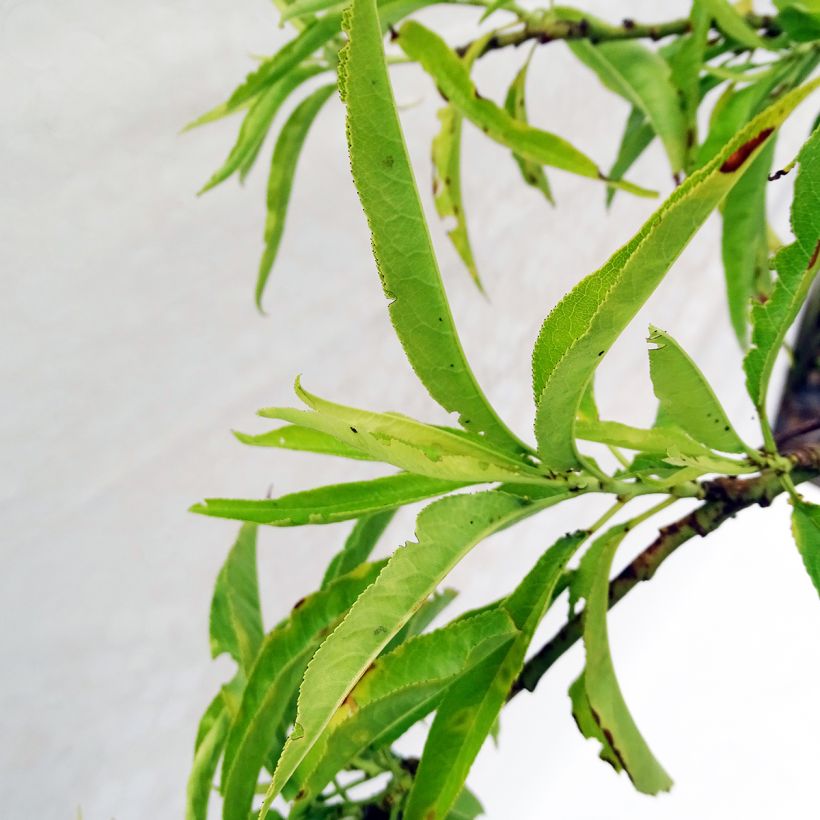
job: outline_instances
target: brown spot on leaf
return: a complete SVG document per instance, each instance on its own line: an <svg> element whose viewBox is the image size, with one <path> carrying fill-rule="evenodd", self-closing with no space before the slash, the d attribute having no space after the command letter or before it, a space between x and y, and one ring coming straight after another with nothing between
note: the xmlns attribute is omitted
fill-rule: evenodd
<svg viewBox="0 0 820 820"><path fill-rule="evenodd" d="M746 161L753 152L773 133L774 129L770 127L760 132L757 136L745 143L728 157L720 167L720 173L732 173L737 171Z"/></svg>

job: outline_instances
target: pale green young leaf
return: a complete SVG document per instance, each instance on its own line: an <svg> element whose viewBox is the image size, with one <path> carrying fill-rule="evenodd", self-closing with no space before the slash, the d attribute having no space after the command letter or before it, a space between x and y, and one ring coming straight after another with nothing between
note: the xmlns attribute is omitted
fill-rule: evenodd
<svg viewBox="0 0 820 820"><path fill-rule="evenodd" d="M578 468L581 463L574 444L574 428L577 409L585 388L605 354L663 278L675 260L704 221L742 176L772 133L801 101L818 86L817 80L784 96L740 131L713 160L687 178L645 224L636 236L614 254L603 267L583 280L553 309L544 322L533 352L533 382L537 408L535 428L540 452L546 466L559 470Z"/></svg>
<svg viewBox="0 0 820 820"><path fill-rule="evenodd" d="M282 408L267 408L260 411L260 415L287 421L332 435L350 446L358 447L378 460L398 467L414 474L455 481L482 482L500 481L526 483L546 481L536 469L514 456L494 448L486 439L477 436L453 432L417 421L401 414L391 413L376 413L329 402L305 391L297 380L296 393L311 410L305 411Z"/></svg>
<svg viewBox="0 0 820 820"><path fill-rule="evenodd" d="M353 178L372 233L373 251L395 329L412 367L433 398L449 412L458 411L462 426L477 433L483 433L490 442L517 453L529 450L503 424L484 396L466 360L449 307L419 198L397 114L385 62L380 22L374 0L353 0L345 23L349 41L340 54L340 87L347 106L347 132Z"/></svg>
<svg viewBox="0 0 820 820"><path fill-rule="evenodd" d="M748 449L736 433L714 392L702 373L694 362L671 336L660 329L651 326L648 341L652 346L649 351L650 371L655 395L659 401L659 411L666 422L656 430L663 431L670 422L686 432L694 439L710 448L731 453L743 453Z"/></svg>
<svg viewBox="0 0 820 820"><path fill-rule="evenodd" d="M744 177L725 199L722 210L723 225L722 240L722 254L726 282L728 306L733 328L740 344L745 349L748 343L748 328L752 301L755 297L766 296L758 291L762 272L768 270L768 251L766 205L766 191L774 153L774 139L755 160Z"/></svg>
<svg viewBox="0 0 820 820"><path fill-rule="evenodd" d="M526 653L535 630L553 599L553 591L568 561L587 536L587 532L579 532L564 537L547 550L515 590L501 603L500 608L508 614L517 630L514 640L501 646L462 676L448 691L437 712L430 730L403 816L405 820L424 820L430 817L445 817L461 790L474 760L496 722L514 681L522 667Z"/></svg>
<svg viewBox="0 0 820 820"><path fill-rule="evenodd" d="M296 425L287 425L276 429L259 434L245 434L234 430L234 436L241 442L250 446L271 447L329 455L359 460L373 460L372 456L358 448L350 446L332 436L313 429Z"/></svg>
<svg viewBox="0 0 820 820"><path fill-rule="evenodd" d="M655 138L655 133L652 127L641 110L633 107L630 111L615 161L608 175L612 179L621 179L640 157ZM610 187L606 192L606 206L610 205L618 189Z"/></svg>
<svg viewBox="0 0 820 820"><path fill-rule="evenodd" d="M191 507L192 512L210 516L277 526L299 526L309 524L327 524L348 520L417 502L467 486L469 482L451 481L404 473L379 478L326 486L285 495L274 499L228 499L210 498Z"/></svg>
<svg viewBox="0 0 820 820"><path fill-rule="evenodd" d="M325 729L333 715L379 653L460 560L479 542L493 533L555 502L555 498L529 504L519 498L491 490L484 493L457 495L435 502L423 510L417 520L416 539L396 551L375 583L359 598L342 623L323 644L308 666L300 691L297 715L294 728L280 757L260 815L263 820L267 808L289 779Z"/></svg>
<svg viewBox="0 0 820 820"><path fill-rule="evenodd" d="M526 80L533 52L531 52L526 61L515 77L508 90L505 100L505 110L513 118L524 123L528 123L528 119L526 103ZM555 203L547 177L541 164L529 160L512 151L512 155L526 184L540 191L549 203L554 205ZM614 192L615 188L610 188L607 192Z"/></svg>
<svg viewBox="0 0 820 820"><path fill-rule="evenodd" d="M610 653L607 629L609 574L615 553L626 533L625 524L613 528L595 541L585 556L577 575L580 593L586 600L583 623L583 639L586 651L584 682L590 710L602 733L609 742L611 750L638 790L649 795L668 790L673 786L671 779L654 756L639 731L627 707L618 683Z"/></svg>
<svg viewBox="0 0 820 820"><path fill-rule="evenodd" d="M261 298L277 254L284 228L294 175L303 144L314 120L324 104L335 90L336 85L326 85L314 91L296 107L283 127L277 139L273 154L267 189L267 215L264 233L265 248L260 262L255 293L256 304L261 310Z"/></svg>
<svg viewBox="0 0 820 820"><path fill-rule="evenodd" d="M656 427L647 429L634 427L617 422L607 421L587 421L580 417L576 422L575 433L579 439L596 442L646 453L664 453L674 448L690 455L703 455L709 452L708 448L694 439L685 432L672 426Z"/></svg>
<svg viewBox="0 0 820 820"><path fill-rule="evenodd" d="M251 106L242 123L237 139L226 160L201 189L200 194L205 193L244 167L248 168L256 156L278 110L296 88L302 83L324 70L317 66L297 67L263 90Z"/></svg>
<svg viewBox="0 0 820 820"><path fill-rule="evenodd" d="M358 519L347 538L343 547L333 558L326 569L320 588L324 589L337 578L351 571L369 558L379 539L395 514L394 508L384 511L371 514Z"/></svg>
<svg viewBox="0 0 820 820"><path fill-rule="evenodd" d="M773 261L778 276L770 297L765 304L755 304L752 313L752 346L744 361L747 389L762 419L765 419L766 394L775 361L787 332L796 317L820 266L820 158L820 130L816 130L800 151L791 212L791 224L795 241L778 252Z"/></svg>
<svg viewBox="0 0 820 820"><path fill-rule="evenodd" d="M816 589L820 594L820 506L813 503L793 501L792 526L793 535L807 571Z"/></svg>
<svg viewBox="0 0 820 820"><path fill-rule="evenodd" d="M266 636L244 690L238 713L232 724L226 746L222 773L223 813L224 820L247 820L260 771L270 757L277 758L284 744L286 731L294 715L295 696L308 662L323 641L366 588L373 583L384 566L384 561L374 564L363 564L335 581L325 589L311 595L296 605L288 618Z"/></svg>
<svg viewBox="0 0 820 820"><path fill-rule="evenodd" d="M600 180L640 195L654 195L654 193L622 181L614 182L607 179L592 159L555 134L535 128L513 117L490 100L482 97L476 90L467 71L459 58L439 36L413 20L403 23L399 31L398 43L410 58L417 61L434 80L443 94L453 106L491 138L523 157L539 164L555 167L582 176Z"/></svg>
<svg viewBox="0 0 820 820"><path fill-rule="evenodd" d="M612 765L616 772L622 771L623 767L615 752L596 721L588 700L583 672L569 687L568 693L570 697L573 717L583 737L597 741L601 747L599 754L600 758Z"/></svg>
<svg viewBox="0 0 820 820"><path fill-rule="evenodd" d="M224 653L231 655L246 674L254 660L263 636L263 629L259 597L256 557L256 525L247 523L242 528L217 578L210 613L210 637L211 655L215 658Z"/></svg>
<svg viewBox="0 0 820 820"><path fill-rule="evenodd" d="M294 776L300 795L297 805L305 805L317 796L333 777L365 749L388 746L410 727L436 708L445 692L455 679L501 644L514 636L516 629L505 611L496 609L473 617L457 621L431 633L413 638L391 652L377 658L332 717L322 735L305 758Z"/></svg>
<svg viewBox="0 0 820 820"><path fill-rule="evenodd" d="M758 48L775 50L772 43L759 36L756 30L752 28L742 15L729 0L700 0L704 8L712 18L720 30L738 43L752 49Z"/></svg>
<svg viewBox="0 0 820 820"><path fill-rule="evenodd" d="M644 114L663 144L673 173L678 173L684 168L686 152L687 126L671 76L671 68L661 55L636 41L605 42L593 45L587 40L567 40L567 45L579 60L596 73L603 85L620 96Z"/></svg>

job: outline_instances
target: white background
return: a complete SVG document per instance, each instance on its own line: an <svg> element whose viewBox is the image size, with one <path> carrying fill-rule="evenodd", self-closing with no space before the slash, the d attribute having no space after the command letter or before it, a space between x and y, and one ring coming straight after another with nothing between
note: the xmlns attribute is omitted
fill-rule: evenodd
<svg viewBox="0 0 820 820"><path fill-rule="evenodd" d="M231 667L208 659L207 616L213 581L237 527L189 514L186 506L204 495L258 497L344 479L349 465L320 457L242 448L228 431L264 429L253 415L258 406L292 402L291 380L300 371L309 390L346 403L443 419L410 372L391 333L362 215L350 182L338 99L322 113L303 154L282 249L267 292L268 318L257 315L251 297L263 220L265 160L242 190L233 180L200 200L193 194L230 149L236 120L178 137L181 125L225 97L252 64L249 55L270 53L285 39L266 0L146 0L135 5L89 0L7 0L0 4L1 298L0 302L2 570L0 574L0 813L5 818L71 818L81 806L85 820L180 818L197 717ZM820 607L789 536L786 503L749 512L707 540L688 543L647 587L630 595L611 618L613 652L625 695L654 751L677 780L672 795L646 799L600 761L572 724L566 690L583 661L576 650L555 667L533 696L520 696L504 715L500 750L484 749L470 777L492 820L515 818L806 818L816 816ZM600 184L551 173L559 207L553 210L521 183L508 153L465 126L465 194L475 250L491 301L476 293L437 223L433 227L443 271L468 354L491 399L519 433L532 428L528 357L541 320L566 289L596 267L642 223L653 203L621 195L606 215ZM717 219L709 222L602 366L598 393L607 417L646 424L652 415L644 338L650 320L673 333L700 363L744 434L757 439L724 306ZM557 44L539 50L532 68L529 95L532 121L572 139L607 168L627 111ZM506 591L558 533L593 519L601 505L585 499L481 545L453 575L463 609ZM311 587L348 528L339 526L264 531L259 544L266 623L271 624ZM428 155L439 98L416 68L399 68L394 73L409 144L429 209ZM484 93L499 96L526 54L509 52L483 60L476 75ZM602 14L661 20L687 11L685 2L625 2L593 5ZM455 43L469 37L476 12L449 9L429 17ZM631 176L668 192L671 184L660 150L652 148ZM815 113L810 103L785 131L777 158L788 162ZM774 222L786 234L790 179L771 185ZM384 547L412 536L412 519L404 514L390 528ZM652 537L646 529L626 543L623 562Z"/></svg>

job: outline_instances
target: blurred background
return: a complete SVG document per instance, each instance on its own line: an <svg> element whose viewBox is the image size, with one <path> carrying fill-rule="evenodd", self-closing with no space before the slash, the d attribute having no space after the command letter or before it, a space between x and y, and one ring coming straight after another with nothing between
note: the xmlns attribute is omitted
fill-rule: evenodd
<svg viewBox="0 0 820 820"><path fill-rule="evenodd" d="M283 244L266 293L267 317L257 314L252 295L264 219L264 161L242 188L233 180L199 200L194 194L227 154L239 123L230 119L180 137L181 126L226 97L253 64L251 55L272 53L287 38L268 0L150 0L134 6L91 0L5 0L0 3L0 111L3 178L0 219L3 296L0 307L2 570L0 574L0 790L3 818L180 818L198 716L231 669L227 660L209 661L207 622L212 586L238 526L185 512L201 496L258 497L375 473L372 467L308 455L242 447L229 430L261 431L256 408L292 402L292 381L299 372L307 389L344 403L445 420L407 366L389 325L363 218L349 175L340 102L328 104L311 132L299 167ZM788 506L781 498L771 511L750 510L705 541L692 541L614 611L610 627L615 665L635 719L677 784L670 795L646 799L601 761L573 725L566 690L582 666L579 647L554 667L533 695L519 697L504 714L499 748L485 747L469 780L493 820L559 817L563 820L816 817L820 606L789 535ZM478 294L435 219L430 220L452 306L470 359L491 400L519 434L532 430L529 355L542 318L572 284L601 264L648 217L654 203L620 194L607 214L602 185L552 172L557 209L523 186L509 153L465 124L464 195L477 261L490 299ZM646 425L654 412L644 339L649 321L673 333L706 372L741 433L758 440L725 307L717 219L710 220L599 370L598 394L603 416ZM558 43L538 50L530 74L530 120L565 136L607 168L614 156L628 110ZM583 498L480 545L451 577L462 610L506 592L556 535L596 516L596 502ZM314 586L349 525L264 530L260 536L260 582L268 627ZM429 149L440 101L431 83L413 66L392 72L411 154L431 218ZM585 8L606 17L658 20L688 13L688 2L587 2ZM475 73L482 92L499 100L526 53L507 51L482 60ZM470 39L479 11L450 8L425 15L454 44ZM672 185L660 148L652 146L631 177L667 194ZM785 126L776 162L789 162L816 114L808 104ZM772 222L788 237L789 177L770 187ZM404 513L390 525L385 549L412 536L412 516ZM618 557L624 563L653 537L647 529L635 532ZM547 638L562 616L557 611L538 634Z"/></svg>

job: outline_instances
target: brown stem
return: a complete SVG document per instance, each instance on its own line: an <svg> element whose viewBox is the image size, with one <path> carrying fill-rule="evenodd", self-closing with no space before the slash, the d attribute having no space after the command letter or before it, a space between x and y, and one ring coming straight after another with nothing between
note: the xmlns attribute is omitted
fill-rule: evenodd
<svg viewBox="0 0 820 820"><path fill-rule="evenodd" d="M579 20L551 19L530 19L517 31L501 33L488 40L478 56L483 56L487 52L511 46L516 47L533 40L543 44L558 40L588 40L593 43L640 39L658 40L671 36L687 34L691 29L691 22L687 17L663 23L645 24L626 19L619 25L612 25L599 21L583 18ZM775 20L771 16L748 14L745 18L753 28L761 30L768 36L775 36L781 32ZM473 43L458 48L457 52L463 56Z"/></svg>
<svg viewBox="0 0 820 820"><path fill-rule="evenodd" d="M642 552L609 584L609 608L613 606L640 582L651 579L664 561L681 545L695 536L706 536L742 509L755 505L767 506L784 490L778 472L771 470L751 479L721 478L705 483L706 503L674 523L661 529L656 539ZM569 620L526 664L511 690L509 699L523 690L533 691L542 676L582 635L582 612ZM788 456L795 466L791 474L795 483L801 483L820 475L820 445L810 445L794 451Z"/></svg>

